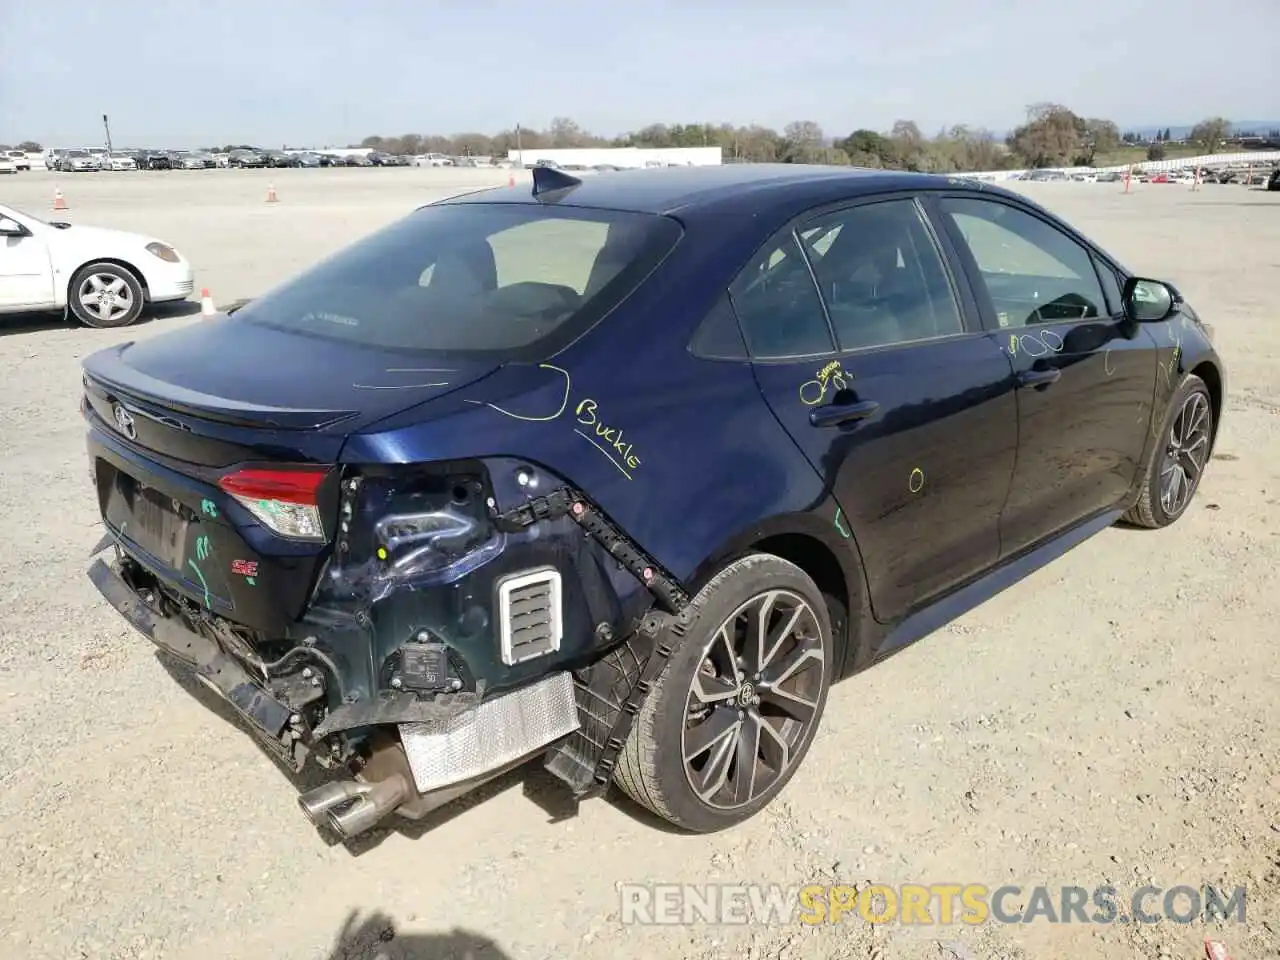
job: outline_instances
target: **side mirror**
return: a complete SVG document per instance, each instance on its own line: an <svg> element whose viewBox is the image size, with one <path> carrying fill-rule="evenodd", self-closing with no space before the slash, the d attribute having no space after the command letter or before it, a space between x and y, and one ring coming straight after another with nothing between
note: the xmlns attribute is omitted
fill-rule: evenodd
<svg viewBox="0 0 1280 960"><path fill-rule="evenodd" d="M1157 280L1135 277L1131 277L1125 284L1122 297L1125 313L1132 320L1139 323L1162 321L1177 313L1181 306L1181 297L1171 285Z"/></svg>
<svg viewBox="0 0 1280 960"><path fill-rule="evenodd" d="M0 236L9 237L23 237L29 235L29 231L22 225L16 221L6 217L0 217Z"/></svg>

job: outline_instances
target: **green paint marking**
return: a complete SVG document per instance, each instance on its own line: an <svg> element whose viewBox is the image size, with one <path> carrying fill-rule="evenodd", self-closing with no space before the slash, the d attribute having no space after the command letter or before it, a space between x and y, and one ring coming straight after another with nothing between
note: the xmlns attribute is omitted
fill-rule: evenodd
<svg viewBox="0 0 1280 960"><path fill-rule="evenodd" d="M196 574L202 587L204 595L204 602L207 609L211 608L210 597L210 592L204 576L197 564L192 560L188 560L188 564Z"/></svg>
<svg viewBox="0 0 1280 960"><path fill-rule="evenodd" d="M202 513L212 518L217 518L218 514L218 510L216 504L212 501L208 499L203 499L201 505Z"/></svg>
<svg viewBox="0 0 1280 960"><path fill-rule="evenodd" d="M256 586L256 579L253 577L246 577L245 579L247 584L251 586Z"/></svg>
<svg viewBox="0 0 1280 960"><path fill-rule="evenodd" d="M197 559L203 561L207 559L211 551L209 541L207 536L202 535L197 539L196 546Z"/></svg>
<svg viewBox="0 0 1280 960"><path fill-rule="evenodd" d="M834 523L836 528L844 538L851 538L851 532L847 531L842 525L842 516L841 509L837 506Z"/></svg>

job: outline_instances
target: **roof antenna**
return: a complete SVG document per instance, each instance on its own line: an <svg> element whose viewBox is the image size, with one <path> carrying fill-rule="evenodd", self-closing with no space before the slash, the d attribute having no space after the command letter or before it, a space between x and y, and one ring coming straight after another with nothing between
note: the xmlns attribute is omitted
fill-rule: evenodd
<svg viewBox="0 0 1280 960"><path fill-rule="evenodd" d="M543 166L535 166L532 171L532 177L533 183L532 194L536 199L545 197L550 200L560 199L559 195L552 197L545 195L552 194L562 194L582 184L582 180L574 177L554 168Z"/></svg>

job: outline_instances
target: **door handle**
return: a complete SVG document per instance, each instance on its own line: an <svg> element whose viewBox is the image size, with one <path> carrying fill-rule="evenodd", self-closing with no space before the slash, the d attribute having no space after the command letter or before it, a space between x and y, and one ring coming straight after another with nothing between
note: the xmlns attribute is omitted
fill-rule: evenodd
<svg viewBox="0 0 1280 960"><path fill-rule="evenodd" d="M1041 370L1030 369L1021 371L1017 374L1018 383L1023 386L1032 386L1036 387L1047 386L1057 382L1061 377L1061 370L1057 368L1049 368Z"/></svg>
<svg viewBox="0 0 1280 960"><path fill-rule="evenodd" d="M877 413L880 405L875 401L867 400L845 404L831 404L812 410L810 414L810 423L816 427L833 427L842 425L846 423L867 419Z"/></svg>

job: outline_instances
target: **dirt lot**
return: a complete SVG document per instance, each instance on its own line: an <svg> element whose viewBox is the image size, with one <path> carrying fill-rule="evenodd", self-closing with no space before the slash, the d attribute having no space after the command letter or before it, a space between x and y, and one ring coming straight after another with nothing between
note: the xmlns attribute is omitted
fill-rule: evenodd
<svg viewBox="0 0 1280 960"><path fill-rule="evenodd" d="M1226 940L1237 960L1280 956L1280 419L1280 196L1233 185L1204 187L1047 184L1034 193L1142 272L1173 279L1213 324L1229 369L1229 403L1216 458L1188 515L1165 533L1111 529L1049 568L886 664L836 689L812 754L779 803L751 823L713 838L671 835L620 801L593 801L567 817L555 784L539 771L508 779L411 834L385 829L355 850L326 846L297 810L294 790L262 751L217 715L99 600L82 572L100 530L86 477L78 404L78 359L111 342L154 335L199 317L168 317L119 333L9 318L0 331L0 366L7 411L0 428L0 516L9 546L0 557L0 849L0 955L25 958L243 957L282 960L383 957L839 957L844 958L1201 957L1206 934ZM506 173L354 169L329 171L123 173L58 177L73 222L148 231L184 250L219 303L250 296L428 198L506 179ZM852 915L838 926L621 927L617 882L812 883L1114 884L1124 898L1144 884L1247 886L1246 923L873 927ZM39 172L0 180L0 201L45 214L55 178ZM267 181L274 182L281 202L264 204Z"/></svg>

